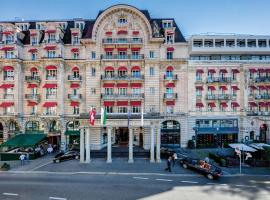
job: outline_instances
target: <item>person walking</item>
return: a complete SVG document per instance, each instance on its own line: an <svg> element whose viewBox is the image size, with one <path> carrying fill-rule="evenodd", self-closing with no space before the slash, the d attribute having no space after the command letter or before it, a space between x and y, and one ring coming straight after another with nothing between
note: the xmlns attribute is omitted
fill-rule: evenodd
<svg viewBox="0 0 270 200"><path fill-rule="evenodd" d="M24 165L25 155L23 154L21 154L19 158L21 161L21 165Z"/></svg>
<svg viewBox="0 0 270 200"><path fill-rule="evenodd" d="M167 168L165 168L165 171L167 171L171 172L171 161L172 159L170 155L167 161Z"/></svg>

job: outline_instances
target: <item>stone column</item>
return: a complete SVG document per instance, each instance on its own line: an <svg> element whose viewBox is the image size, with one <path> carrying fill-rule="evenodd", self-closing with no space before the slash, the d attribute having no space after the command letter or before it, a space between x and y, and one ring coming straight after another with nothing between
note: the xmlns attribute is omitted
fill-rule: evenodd
<svg viewBox="0 0 270 200"><path fill-rule="evenodd" d="M160 132L160 127L157 127L157 131L156 142L156 162L159 163L161 162L160 155L160 147L161 143Z"/></svg>
<svg viewBox="0 0 270 200"><path fill-rule="evenodd" d="M85 136L84 132L85 130L86 129L82 128L80 130L80 163L84 163L85 159L84 157L85 157L84 153L85 155L85 149L84 134Z"/></svg>
<svg viewBox="0 0 270 200"><path fill-rule="evenodd" d="M90 163L91 159L90 158L90 128L87 128L86 131L86 137L85 138L86 142L85 140L86 148L86 163Z"/></svg>
<svg viewBox="0 0 270 200"><path fill-rule="evenodd" d="M107 138L108 142L107 143L107 163L111 163L112 161L112 138L111 140L112 136L111 137L112 133L111 135L112 128L110 127L108 127L108 131Z"/></svg>
<svg viewBox="0 0 270 200"><path fill-rule="evenodd" d="M151 163L155 162L154 155L154 145L155 147L154 140L154 133L155 129L152 125L151 130L151 136L150 141L151 139L150 143L151 141L150 146L150 161Z"/></svg>
<svg viewBox="0 0 270 200"><path fill-rule="evenodd" d="M133 129L131 128L129 128L129 156L128 163L133 163L134 162L133 157Z"/></svg>

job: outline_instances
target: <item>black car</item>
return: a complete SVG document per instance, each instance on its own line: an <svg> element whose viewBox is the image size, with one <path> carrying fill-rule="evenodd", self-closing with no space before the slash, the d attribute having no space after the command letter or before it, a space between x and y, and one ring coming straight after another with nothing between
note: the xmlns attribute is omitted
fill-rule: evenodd
<svg viewBox="0 0 270 200"><path fill-rule="evenodd" d="M66 160L79 159L80 157L79 152L77 151L68 151L65 153L61 152L57 154L53 160L54 163L58 163Z"/></svg>
<svg viewBox="0 0 270 200"><path fill-rule="evenodd" d="M189 168L194 170L206 176L209 180L217 179L221 176L222 172L222 170L218 167L214 165L207 163L204 161L199 159L195 159L187 157L186 158L180 159L180 163L185 169Z"/></svg>

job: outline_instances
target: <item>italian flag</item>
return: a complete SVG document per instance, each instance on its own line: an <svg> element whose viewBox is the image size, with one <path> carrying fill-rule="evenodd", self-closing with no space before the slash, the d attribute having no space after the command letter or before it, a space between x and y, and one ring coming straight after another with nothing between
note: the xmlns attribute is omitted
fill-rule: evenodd
<svg viewBox="0 0 270 200"><path fill-rule="evenodd" d="M106 123L107 115L106 111L102 106L101 111L101 125L106 126Z"/></svg>

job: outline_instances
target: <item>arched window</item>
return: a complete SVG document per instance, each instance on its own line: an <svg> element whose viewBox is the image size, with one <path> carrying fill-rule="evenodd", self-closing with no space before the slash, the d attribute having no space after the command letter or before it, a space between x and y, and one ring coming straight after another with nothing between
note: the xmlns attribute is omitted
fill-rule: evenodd
<svg viewBox="0 0 270 200"><path fill-rule="evenodd" d="M173 67L172 66L168 66L166 69L166 77L169 78L173 78Z"/></svg>
<svg viewBox="0 0 270 200"><path fill-rule="evenodd" d="M105 69L105 76L106 78L110 78L114 77L114 68L110 66L107 66Z"/></svg>
<svg viewBox="0 0 270 200"><path fill-rule="evenodd" d="M127 68L122 66L123 67L119 67L118 70L118 76L121 77L126 77L127 75Z"/></svg>
<svg viewBox="0 0 270 200"><path fill-rule="evenodd" d="M57 121L53 120L53 122L52 120L49 126L49 132L55 132L60 130L60 123Z"/></svg>
<svg viewBox="0 0 270 200"><path fill-rule="evenodd" d="M139 78L141 73L140 72L140 67L138 66L133 66L131 69L131 76L134 78Z"/></svg>
<svg viewBox="0 0 270 200"><path fill-rule="evenodd" d="M40 129L40 123L37 121L30 121L26 123L26 128L25 126L26 131L39 131Z"/></svg>
<svg viewBox="0 0 270 200"><path fill-rule="evenodd" d="M80 124L79 121L71 121L67 123L67 130L72 131L79 131Z"/></svg>
<svg viewBox="0 0 270 200"><path fill-rule="evenodd" d="M9 132L14 132L19 131L19 127L17 123L15 121L11 121L9 124Z"/></svg>

